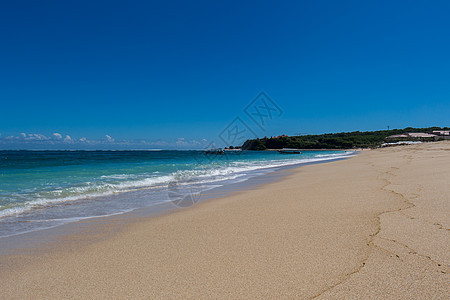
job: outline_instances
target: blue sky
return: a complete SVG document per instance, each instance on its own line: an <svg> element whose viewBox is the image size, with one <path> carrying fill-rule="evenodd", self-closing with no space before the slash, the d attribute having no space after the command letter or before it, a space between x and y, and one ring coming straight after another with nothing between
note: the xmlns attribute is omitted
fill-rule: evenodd
<svg viewBox="0 0 450 300"><path fill-rule="evenodd" d="M3 1L0 5L0 146L4 148L128 148L194 148L203 147L213 141L220 144L220 134L238 116L257 136L304 133L318 133L391 128L441 126L449 126L450 92L450 1L245 1L92 1ZM243 110L262 90L282 109L282 114L267 120L262 130Z"/></svg>

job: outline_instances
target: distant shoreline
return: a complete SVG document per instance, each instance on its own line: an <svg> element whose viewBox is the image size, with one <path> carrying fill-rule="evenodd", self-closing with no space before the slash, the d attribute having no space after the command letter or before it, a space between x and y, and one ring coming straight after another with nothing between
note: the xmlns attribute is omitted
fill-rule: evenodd
<svg viewBox="0 0 450 300"><path fill-rule="evenodd" d="M354 151L352 152L358 151L362 149L369 149L371 148L367 148L349 149L328 149L324 148L318 149L303 149L299 148L298 150L296 147L296 150L305 151ZM264 149L266 150L261 150L264 151L278 151L283 149ZM246 150L249 151L262 151L260 150Z"/></svg>

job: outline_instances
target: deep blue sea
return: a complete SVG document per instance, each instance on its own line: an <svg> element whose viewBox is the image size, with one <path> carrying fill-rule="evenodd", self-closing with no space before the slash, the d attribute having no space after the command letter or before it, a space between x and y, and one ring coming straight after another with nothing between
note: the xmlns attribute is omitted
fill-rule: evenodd
<svg viewBox="0 0 450 300"><path fill-rule="evenodd" d="M51 227L91 217L112 215L169 202L179 206L187 206L191 200L195 203L195 195L213 188L245 180L254 176L262 175L285 166L347 157L354 152L336 151L306 151L301 154L281 154L275 151L253 151L227 152L223 155L207 154L202 151L182 151L162 150L160 151L0 151L0 237L8 236Z"/></svg>

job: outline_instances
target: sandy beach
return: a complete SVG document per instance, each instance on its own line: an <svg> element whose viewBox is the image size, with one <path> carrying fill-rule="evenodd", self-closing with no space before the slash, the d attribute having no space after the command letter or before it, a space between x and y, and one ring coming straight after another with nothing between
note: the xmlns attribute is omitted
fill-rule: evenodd
<svg viewBox="0 0 450 300"><path fill-rule="evenodd" d="M58 243L35 253L27 250L0 257L0 287L2 299L121 298L168 298L172 299L239 298L398 299L448 299L450 295L450 236L450 141L365 151L348 160L298 167L281 180L223 198L211 200L162 216L137 219L118 228L111 222L114 232L105 228L78 236L67 235L60 238ZM88 243L78 242L87 238Z"/></svg>

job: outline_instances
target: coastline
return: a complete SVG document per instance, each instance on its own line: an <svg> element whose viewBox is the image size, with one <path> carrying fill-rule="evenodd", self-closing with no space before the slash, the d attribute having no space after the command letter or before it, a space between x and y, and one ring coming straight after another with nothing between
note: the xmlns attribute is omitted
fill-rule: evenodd
<svg viewBox="0 0 450 300"><path fill-rule="evenodd" d="M4 159L12 158L7 166L9 173L5 179L9 188L4 192L0 207L0 239L61 226L66 224L98 217L106 217L129 212L142 208L153 207L157 210L162 206L186 206L191 206L190 200L198 201L198 195L208 194L210 190L223 186L233 185L238 182L286 167L306 164L310 162L333 160L340 157L347 158L356 152L328 151L323 154L314 150L306 154L284 157L259 151L246 151L236 155L232 154L218 157L205 157L202 151L179 151L175 150L149 154L141 152L123 151L118 154L112 154L107 151L96 151L92 154L86 154L82 150L70 154L60 151L44 151L35 155L18 152L2 152ZM37 161L43 161L39 168L28 171L28 177L23 177L21 168L14 169L15 159L19 165L25 160L32 165ZM46 166L45 157L55 159L58 166ZM63 166L64 159L75 162L69 167ZM113 158L112 163L107 163L107 158ZM90 172L79 172L86 167ZM0 241L0 254L3 249ZM84 167L78 166L78 160ZM193 197L182 197L192 195Z"/></svg>
<svg viewBox="0 0 450 300"><path fill-rule="evenodd" d="M191 207L180 207L168 201L151 206L137 208L127 212L122 212L110 215L86 217L82 219L48 228L40 229L9 236L0 237L0 255L8 255L22 249L42 249L58 242L60 238L71 234L80 235L81 231L84 234L98 229L100 223L109 226L114 223L117 231L128 223L138 220L152 218L188 209ZM279 167L271 167L266 169L266 173L248 178L244 180L219 186L206 191L201 192L197 205L205 201L211 201L256 188L262 185L277 181L285 177L294 169L307 165L342 160L350 158L338 158L325 161L320 161L304 163ZM90 243L93 239L85 239Z"/></svg>
<svg viewBox="0 0 450 300"><path fill-rule="evenodd" d="M317 155L312 157L292 156L293 160L271 161L267 164L258 166L249 166L227 173L228 165L224 170L225 177L219 178L214 174L199 181L178 181L175 176L172 182L167 182L169 186L149 186L126 191L117 190L112 193L108 190L105 195L96 191L90 201L90 195L83 194L72 197L52 199L57 205L53 205L44 202L43 206L37 206L35 210L24 211L24 214L17 213L12 209L14 214L9 216L0 216L0 255L4 250L4 243L8 244L9 240L21 240L21 235L33 235L36 231L47 230L52 235L51 229L73 223L88 221L90 219L106 218L129 213L136 214L136 210L142 211L142 215L151 215L190 205L189 200L201 201L213 198L226 196L229 192L251 189L255 178L257 182L270 182L270 178L273 171L277 174L289 169L314 163L320 163L342 159L346 159L358 153L357 151L336 152L328 151L328 155ZM67 206L65 210L58 210L58 204L65 205L63 201L67 201ZM172 175L178 176L183 174L171 174L167 176L161 176L167 180ZM124 184L133 186L135 182L124 182ZM39 235L46 237L45 233ZM183 195L188 197L183 200ZM8 246L9 249L15 246ZM184 172L181 168L179 172ZM48 211L53 209L53 213Z"/></svg>
<svg viewBox="0 0 450 300"><path fill-rule="evenodd" d="M88 298L113 297L204 298L293 297L308 298L319 296L326 298L366 297L429 297L444 298L449 295L448 280L448 227L448 185L441 185L450 174L448 169L450 144L444 142L367 151L347 160L303 166L292 170L289 175L280 180L210 201L201 202L190 208L150 218L138 218L118 228L111 219L100 226L88 226L86 234L60 236L59 242L36 253L24 251L16 255L0 256L0 287L5 298L28 298L32 295L43 298L74 297ZM85 239L92 241L87 244L79 243Z"/></svg>

